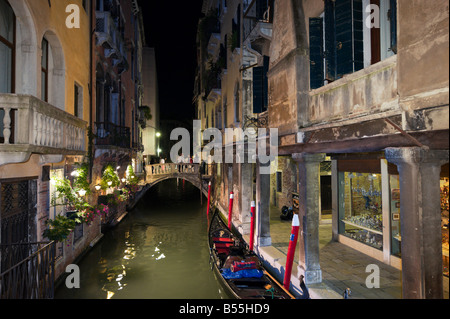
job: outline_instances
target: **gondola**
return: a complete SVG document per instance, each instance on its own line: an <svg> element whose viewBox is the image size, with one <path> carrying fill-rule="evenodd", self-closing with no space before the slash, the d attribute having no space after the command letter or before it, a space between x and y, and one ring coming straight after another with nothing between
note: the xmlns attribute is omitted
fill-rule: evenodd
<svg viewBox="0 0 450 319"><path fill-rule="evenodd" d="M216 210L211 219L209 227L209 237L210 259L211 265L218 279L226 290L230 297L238 299L295 299L295 297L274 279L265 269L261 261L257 255L249 251L246 243L229 229L220 217L220 213Z"/></svg>

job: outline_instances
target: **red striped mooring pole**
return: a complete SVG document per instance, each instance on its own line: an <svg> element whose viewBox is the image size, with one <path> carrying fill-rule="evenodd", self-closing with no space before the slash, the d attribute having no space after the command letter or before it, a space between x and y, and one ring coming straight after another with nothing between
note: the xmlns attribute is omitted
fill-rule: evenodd
<svg viewBox="0 0 450 319"><path fill-rule="evenodd" d="M232 216L233 204L234 194L232 191L230 194L229 208L228 223L228 227L231 231L232 227Z"/></svg>
<svg viewBox="0 0 450 319"><path fill-rule="evenodd" d="M254 233L255 215L255 210L256 204L253 200L251 203L251 220L250 231L250 235L249 250L252 251L253 251L254 247Z"/></svg>
<svg viewBox="0 0 450 319"><path fill-rule="evenodd" d="M210 205L211 189L211 182L209 182L208 189L208 193L207 208L207 215L209 218Z"/></svg>
<svg viewBox="0 0 450 319"><path fill-rule="evenodd" d="M298 237L300 225L298 214L294 214L292 222L292 228L289 245L288 249L284 280L283 285L285 289L289 290L291 280L291 276L293 263Z"/></svg>

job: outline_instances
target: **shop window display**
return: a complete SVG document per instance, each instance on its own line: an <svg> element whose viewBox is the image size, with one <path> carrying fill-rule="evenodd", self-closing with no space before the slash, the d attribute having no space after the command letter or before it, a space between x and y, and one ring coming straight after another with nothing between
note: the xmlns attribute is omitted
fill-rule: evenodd
<svg viewBox="0 0 450 319"><path fill-rule="evenodd" d="M444 274L448 277L449 273L449 178L443 178L440 183L441 189L441 216L442 238L443 265L443 270Z"/></svg>
<svg viewBox="0 0 450 319"><path fill-rule="evenodd" d="M401 257L401 239L400 216L400 186L399 175L389 175L390 189L390 205L391 227L391 254L396 256Z"/></svg>
<svg viewBox="0 0 450 319"><path fill-rule="evenodd" d="M340 233L346 236L378 249L383 250L383 232L382 209L382 195L381 174L345 172L340 172L339 203L340 227Z"/></svg>

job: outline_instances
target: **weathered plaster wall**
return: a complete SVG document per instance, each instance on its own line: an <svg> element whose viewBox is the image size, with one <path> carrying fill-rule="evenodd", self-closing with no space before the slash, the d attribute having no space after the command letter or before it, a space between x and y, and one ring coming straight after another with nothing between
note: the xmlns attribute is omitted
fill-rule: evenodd
<svg viewBox="0 0 450 319"><path fill-rule="evenodd" d="M449 68L449 1L441 0L426 1L416 0L398 0L398 60L399 94L402 101L415 95L424 94L428 95L427 99L419 97L419 101L409 101L403 104L406 109L415 109L433 105L448 104Z"/></svg>

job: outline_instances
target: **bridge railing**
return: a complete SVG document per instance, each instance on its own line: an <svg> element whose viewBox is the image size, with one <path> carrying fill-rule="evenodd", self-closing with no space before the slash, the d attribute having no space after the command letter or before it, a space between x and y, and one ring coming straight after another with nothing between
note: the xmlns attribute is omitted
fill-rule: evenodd
<svg viewBox="0 0 450 319"><path fill-rule="evenodd" d="M146 173L148 177L156 177L165 175L186 174L198 175L200 172L201 164L183 163L166 163L164 164L146 165Z"/></svg>

